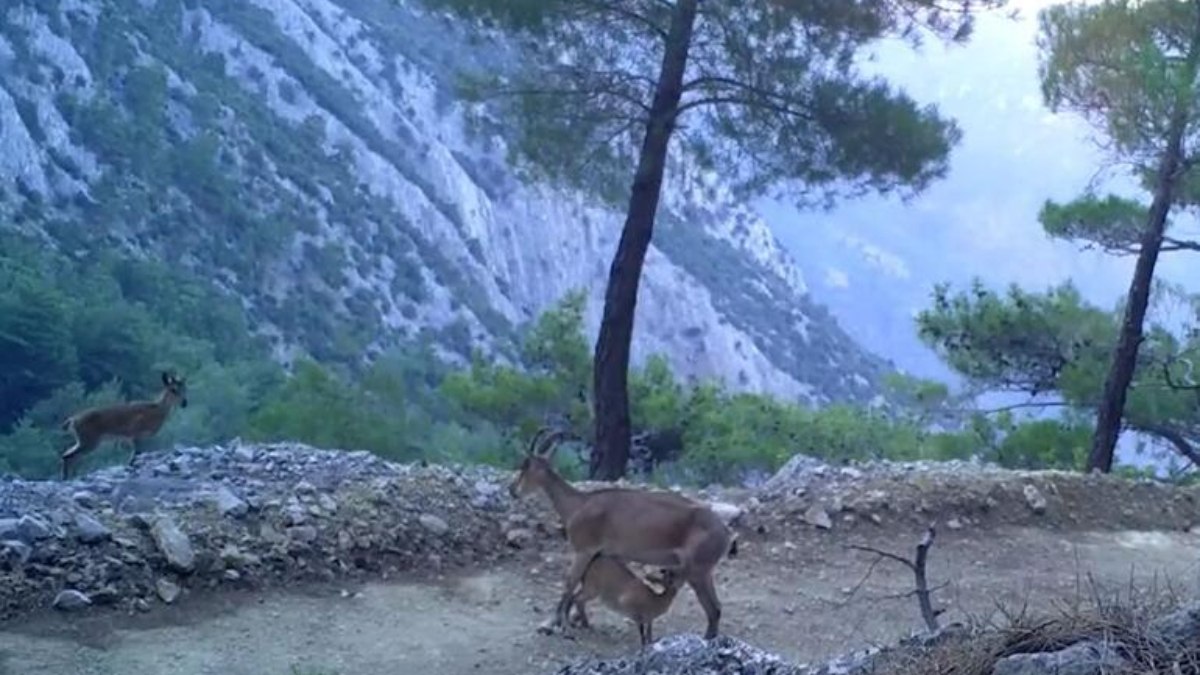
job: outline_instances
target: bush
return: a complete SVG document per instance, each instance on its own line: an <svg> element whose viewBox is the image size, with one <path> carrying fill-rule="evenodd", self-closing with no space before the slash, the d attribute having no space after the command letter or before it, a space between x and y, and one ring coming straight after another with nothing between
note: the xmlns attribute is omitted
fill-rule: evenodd
<svg viewBox="0 0 1200 675"><path fill-rule="evenodd" d="M270 360L265 343L251 337L240 305L184 272L155 263L100 255L79 259L66 258L16 235L0 233L0 469L38 478L58 474L58 456L71 440L59 427L64 418L82 407L158 395L160 370L174 370L188 378L192 394L189 408L175 411L158 437L148 447L174 441L204 443L226 440L245 431L246 421L271 389L282 381L282 369ZM107 443L85 462L85 466L110 461L126 452Z"/></svg>

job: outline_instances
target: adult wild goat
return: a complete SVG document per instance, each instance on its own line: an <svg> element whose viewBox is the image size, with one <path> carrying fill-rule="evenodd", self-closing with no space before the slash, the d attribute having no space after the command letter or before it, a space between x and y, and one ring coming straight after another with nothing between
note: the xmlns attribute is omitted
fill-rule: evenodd
<svg viewBox="0 0 1200 675"><path fill-rule="evenodd" d="M717 637L721 608L714 585L714 568L727 552L733 553L733 534L720 518L706 506L675 494L627 488L610 488L584 492L573 487L553 470L551 460L557 443L566 433L542 428L533 438L520 465L518 475L508 488L515 499L539 488L544 491L561 519L575 557L565 576L563 591L551 626L565 626L572 596L593 556L600 553L619 559L669 569L692 588L706 615L707 620L706 639Z"/></svg>
<svg viewBox="0 0 1200 675"><path fill-rule="evenodd" d="M63 481L68 478L70 465L95 449L106 436L126 440L132 445L127 465L132 467L138 451L138 444L160 430L172 408L177 404L182 408L187 407L186 384L184 380L164 371L161 375L163 388L156 399L93 407L74 414L62 423L61 428L71 432L75 438L75 443L64 451L61 456Z"/></svg>
<svg viewBox="0 0 1200 675"><path fill-rule="evenodd" d="M652 622L667 611L675 598L681 581L674 570L664 569L646 579L662 586L663 590L657 593L618 559L602 554L597 554L586 567L580 589L571 597L582 627L589 625L585 606L587 602L598 597L608 607L624 615L637 624L642 646L648 645L652 640Z"/></svg>

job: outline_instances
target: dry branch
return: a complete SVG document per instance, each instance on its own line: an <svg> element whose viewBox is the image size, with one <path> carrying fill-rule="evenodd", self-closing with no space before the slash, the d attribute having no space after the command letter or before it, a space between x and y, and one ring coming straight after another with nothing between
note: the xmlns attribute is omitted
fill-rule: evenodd
<svg viewBox="0 0 1200 675"><path fill-rule="evenodd" d="M943 588L946 584L942 584L932 589L928 585L926 570L928 554L936 535L935 527L930 526L917 546L915 556L911 560L903 556L864 545L849 545L848 548L874 554L878 557L872 562L867 574L857 586L862 585L878 563L884 559L892 560L906 566L913 572L915 585L914 590L904 594L900 597L916 596L922 617L929 631L936 632L939 628L938 616L942 611L933 609L931 597L933 591Z"/></svg>

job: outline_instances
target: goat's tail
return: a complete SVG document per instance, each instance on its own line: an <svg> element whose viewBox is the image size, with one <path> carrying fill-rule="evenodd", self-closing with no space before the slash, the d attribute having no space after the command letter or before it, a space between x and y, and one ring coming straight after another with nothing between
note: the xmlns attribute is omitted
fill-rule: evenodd
<svg viewBox="0 0 1200 675"><path fill-rule="evenodd" d="M738 538L736 532L731 539L727 554L729 558L737 557L738 553Z"/></svg>

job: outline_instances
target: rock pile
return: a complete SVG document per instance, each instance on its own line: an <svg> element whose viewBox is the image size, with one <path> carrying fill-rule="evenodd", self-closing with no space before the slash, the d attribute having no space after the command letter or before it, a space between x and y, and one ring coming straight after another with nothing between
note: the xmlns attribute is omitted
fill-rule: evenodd
<svg viewBox="0 0 1200 675"><path fill-rule="evenodd" d="M613 659L585 659L559 669L555 675L801 675L808 675L809 671L788 663L775 655L756 648L729 636L721 636L709 642L694 634L682 634L663 638L636 656Z"/></svg>
<svg viewBox="0 0 1200 675"><path fill-rule="evenodd" d="M0 618L51 605L67 612L100 605L144 612L158 603L175 603L197 589L222 587L253 588L304 580L430 572L507 557L522 549L563 548L561 524L544 499L527 499L514 504L505 489L512 473L483 467L398 465L364 452L323 451L296 444L254 445L234 442L223 447L183 448L141 456L135 468L111 467L71 481L27 481L0 476ZM835 467L803 456L794 458L758 490L714 488L699 492L726 521L743 530L801 528L815 535L854 526L911 525L939 521L954 529L987 523L1036 523L1042 527L1062 526L1188 528L1200 523L1198 488L1167 488L1153 483L1051 472L1012 472L969 463L861 463Z"/></svg>
<svg viewBox="0 0 1200 675"><path fill-rule="evenodd" d="M873 648L847 654L824 663L795 664L726 635L709 642L692 633L663 638L635 656L611 659L585 658L554 671L557 675L885 675L889 673L950 672L989 672L995 675L1098 675L1141 672L1193 672L1200 649L1200 604L1188 605L1144 624L1104 621L1094 637L1087 634L1087 620L1077 622L1080 632L1060 632L1054 621L1044 622L1042 640L1022 630L1018 642L1025 645L1065 643L1060 649L1015 653L1018 649L1002 631L972 631L958 625L949 626L936 634L918 634L885 648Z"/></svg>
<svg viewBox="0 0 1200 675"><path fill-rule="evenodd" d="M96 605L147 611L157 602L171 603L195 589L224 586L258 587L296 580L331 580L337 577L415 570L431 571L506 556L517 547L533 546L552 532L538 515L521 510L537 507L533 499L514 508L504 487L511 475L487 468L396 465L362 452L322 451L296 444L254 445L235 443L225 447L189 448L141 456L135 469L108 468L69 482L0 479L0 618L47 605L69 612Z"/></svg>
<svg viewBox="0 0 1200 675"><path fill-rule="evenodd" d="M948 629L937 635L916 635L886 649L872 648L846 654L823 663L811 664L793 664L775 654L759 649L733 637L723 635L709 642L694 634L683 634L666 637L655 642L645 650L633 656L611 659L584 658L559 669L554 675L864 675L887 670L876 670L883 657L902 650L910 654L927 650L948 638L958 638L962 634L956 629Z"/></svg>
<svg viewBox="0 0 1200 675"><path fill-rule="evenodd" d="M1134 481L1110 475L1090 475L1057 471L1015 471L977 462L896 462L884 461L852 462L836 467L815 458L799 455L792 458L746 502L752 520L798 521L821 530L864 524L881 525L893 523L911 527L938 523L953 531L980 524L1034 525L1045 528L1130 528L1184 530L1200 525L1200 488L1174 487L1151 481Z"/></svg>

